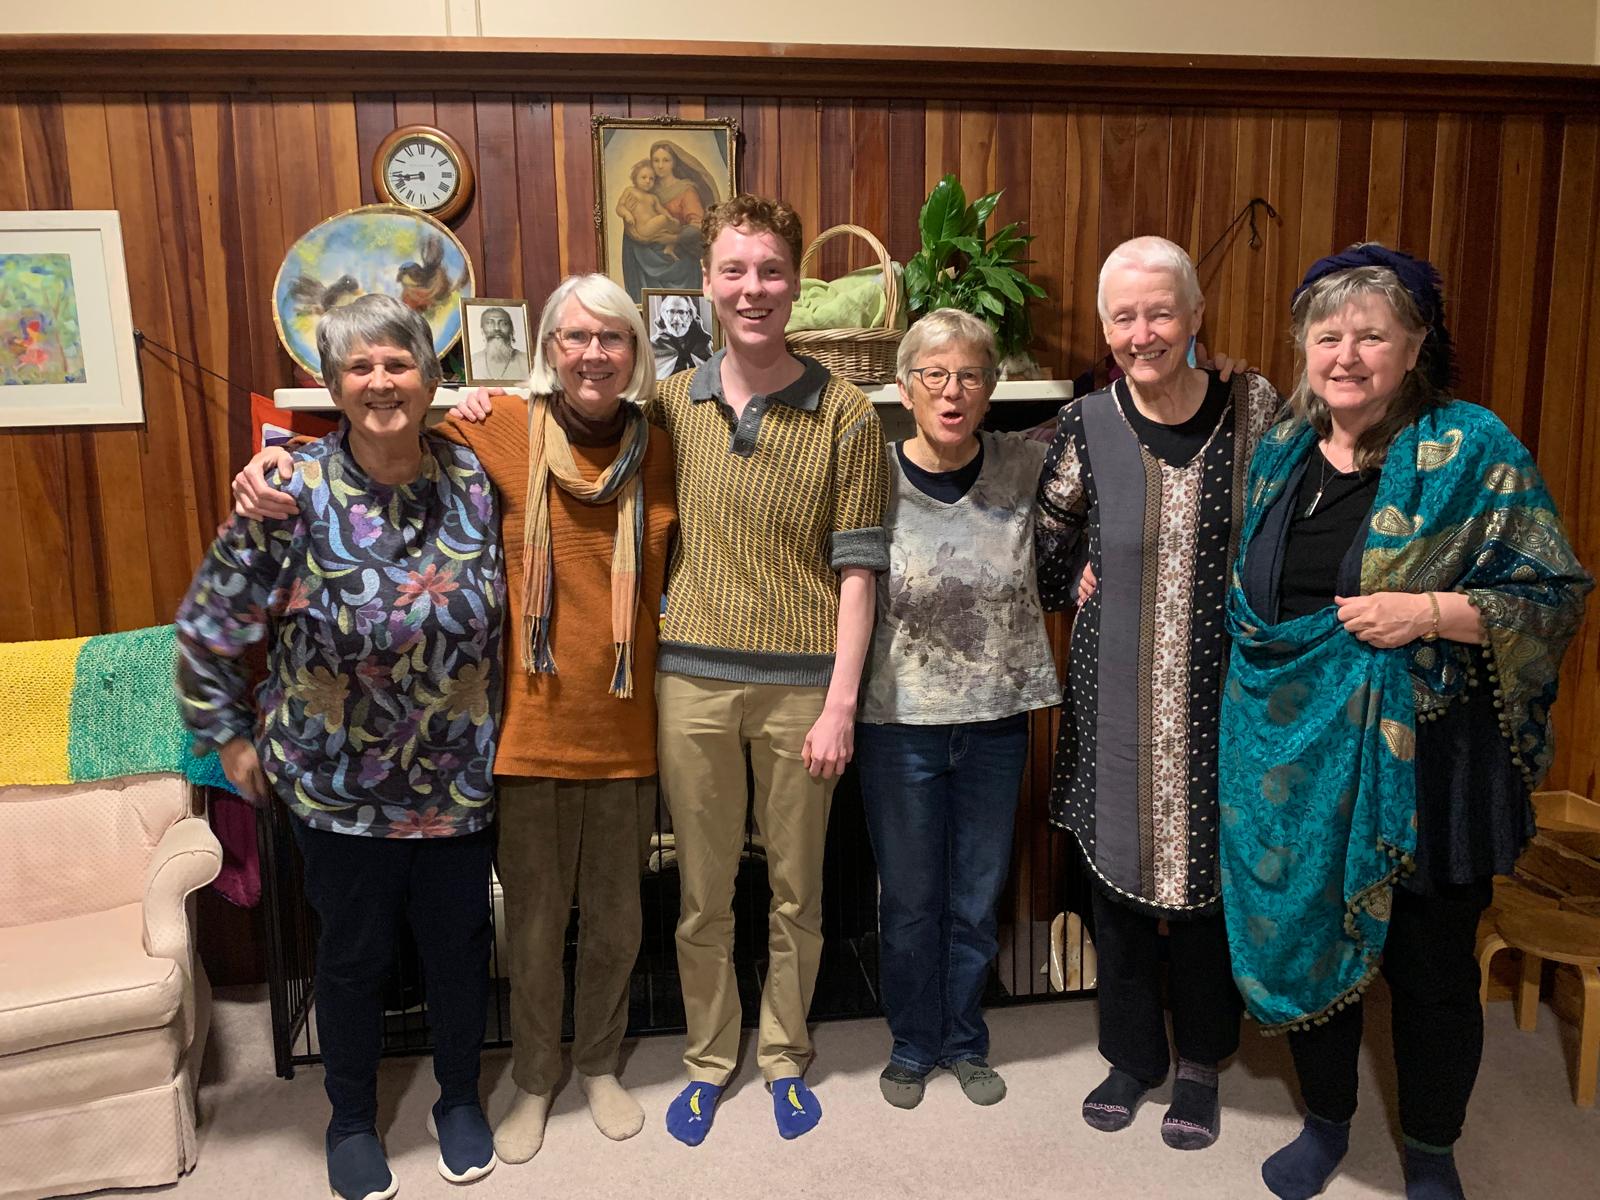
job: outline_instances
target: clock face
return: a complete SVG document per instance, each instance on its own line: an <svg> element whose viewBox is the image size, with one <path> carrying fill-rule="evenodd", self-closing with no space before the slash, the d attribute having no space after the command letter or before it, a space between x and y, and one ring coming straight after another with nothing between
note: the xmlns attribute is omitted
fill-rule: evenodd
<svg viewBox="0 0 1600 1200"><path fill-rule="evenodd" d="M421 136L406 138L397 142L389 152L382 170L387 189L396 202L426 212L433 212L447 205L463 185L460 165L435 141Z"/></svg>

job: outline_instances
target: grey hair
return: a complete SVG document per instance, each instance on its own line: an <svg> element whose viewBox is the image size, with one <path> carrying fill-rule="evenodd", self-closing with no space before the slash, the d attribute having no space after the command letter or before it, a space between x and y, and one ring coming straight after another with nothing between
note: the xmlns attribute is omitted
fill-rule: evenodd
<svg viewBox="0 0 1600 1200"><path fill-rule="evenodd" d="M654 398L656 384L654 358L649 352L649 337L640 309L617 283L602 274L570 275L558 285L546 301L541 314L528 388L535 395L553 395L561 391L559 377L551 361L549 343L568 299L575 299L595 317L625 321L633 335L634 364L632 373L621 394L623 399L643 404Z"/></svg>
<svg viewBox="0 0 1600 1200"><path fill-rule="evenodd" d="M1161 270L1172 275L1175 281L1178 301L1190 313L1198 312L1205 298L1193 263L1185 249L1165 238L1149 235L1126 240L1110 252L1101 268L1097 289L1097 311L1103 323L1109 319L1105 295L1107 279L1113 271L1127 267L1153 272Z"/></svg>
<svg viewBox="0 0 1600 1200"><path fill-rule="evenodd" d="M997 344L993 329L984 321L962 310L947 307L935 310L913 323L900 342L896 360L896 379L903 386L910 387L910 371L924 354L955 344L974 346L987 357L989 366L998 366Z"/></svg>
<svg viewBox="0 0 1600 1200"><path fill-rule="evenodd" d="M1329 436L1333 423L1327 403L1311 390L1307 366L1306 339L1312 327L1341 313L1347 305L1373 295L1387 302L1412 343L1420 347L1429 329L1412 295L1392 269L1376 265L1356 267L1330 273L1310 284L1292 306L1292 336L1300 369L1298 380L1285 405L1290 419L1310 425L1322 439ZM1354 467L1365 470L1381 465L1395 436L1430 408L1448 398L1431 380L1427 371L1414 368L1406 374L1395 396L1390 399L1383 417L1361 432L1356 441Z"/></svg>
<svg viewBox="0 0 1600 1200"><path fill-rule="evenodd" d="M417 365L425 385L438 385L444 374L434 347L433 333L429 324L420 314L388 295L370 292L347 304L329 310L319 321L317 327L317 346L324 383L336 398L340 393L342 372L351 354L358 346L391 346L409 353Z"/></svg>

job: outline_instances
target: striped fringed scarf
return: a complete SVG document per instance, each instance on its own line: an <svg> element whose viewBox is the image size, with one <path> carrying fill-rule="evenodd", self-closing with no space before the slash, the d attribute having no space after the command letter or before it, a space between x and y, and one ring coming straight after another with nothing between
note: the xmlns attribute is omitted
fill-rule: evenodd
<svg viewBox="0 0 1600 1200"><path fill-rule="evenodd" d="M531 673L557 673L549 644L554 578L548 483L552 476L558 486L584 504L596 506L616 501L618 509L611 573L611 619L616 662L609 693L625 700L633 695L632 672L644 529L644 505L639 470L648 442L648 428L642 411L631 404L617 459L592 483L585 481L576 466L566 434L555 419L550 397L533 397L529 413L529 476L523 544L524 558L524 668Z"/></svg>

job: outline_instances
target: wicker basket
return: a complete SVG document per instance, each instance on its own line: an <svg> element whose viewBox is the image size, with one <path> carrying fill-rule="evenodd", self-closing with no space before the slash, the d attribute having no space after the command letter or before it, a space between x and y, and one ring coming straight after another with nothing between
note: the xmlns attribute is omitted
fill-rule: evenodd
<svg viewBox="0 0 1600 1200"><path fill-rule="evenodd" d="M787 344L792 352L814 358L837 377L851 382L873 384L892 382L895 376L895 359L904 330L893 327L900 305L900 286L887 251L878 238L863 227L843 223L824 231L811 243L800 262L800 275L804 276L824 243L840 235L853 234L863 239L877 253L884 276L885 307L881 327L821 329L796 331L787 335Z"/></svg>

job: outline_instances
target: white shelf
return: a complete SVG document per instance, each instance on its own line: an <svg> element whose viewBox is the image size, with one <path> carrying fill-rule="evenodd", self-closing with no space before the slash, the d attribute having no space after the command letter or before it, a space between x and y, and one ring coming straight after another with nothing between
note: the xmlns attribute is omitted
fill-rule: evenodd
<svg viewBox="0 0 1600 1200"><path fill-rule="evenodd" d="M281 409L295 411L332 411L336 408L326 388L279 388L273 392L274 405ZM430 407L436 411L445 411L455 406L459 394L472 390L467 388L455 389L441 386L437 391ZM517 388L505 390L523 394Z"/></svg>
<svg viewBox="0 0 1600 1200"><path fill-rule="evenodd" d="M1073 398L1073 382L1065 380L1030 380L1016 381L1006 380L998 383L990 403L1045 402L1064 404ZM862 388L873 404L900 406L900 400L897 384L890 383Z"/></svg>
<svg viewBox="0 0 1600 1200"><path fill-rule="evenodd" d="M1073 397L1072 382L1063 380L1002 381L997 384L991 403L1026 402L1053 402L1062 405ZM281 409L303 411L329 411L336 408L326 388L278 388L273 393L274 404ZM893 383L863 388L873 404L898 407L900 403L897 386ZM435 410L447 410L456 404L458 393L472 390L467 388L458 389L440 386L430 407Z"/></svg>

